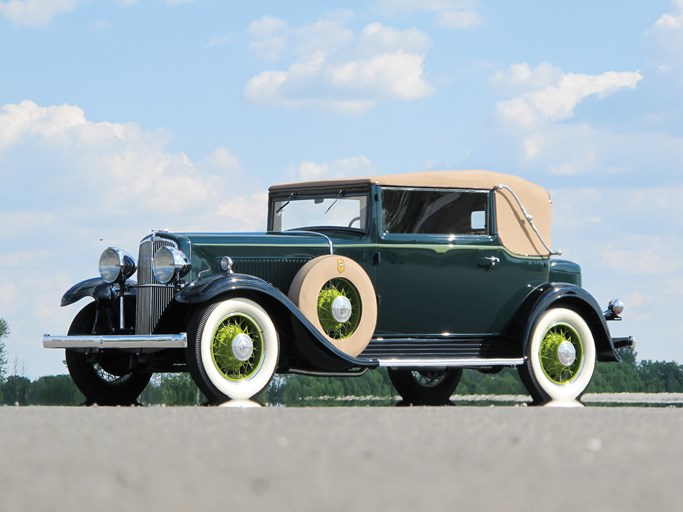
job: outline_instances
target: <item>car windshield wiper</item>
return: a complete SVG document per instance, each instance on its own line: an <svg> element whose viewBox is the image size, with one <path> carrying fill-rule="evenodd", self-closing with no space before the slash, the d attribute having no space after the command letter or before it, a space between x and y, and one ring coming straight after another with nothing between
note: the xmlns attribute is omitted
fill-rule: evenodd
<svg viewBox="0 0 683 512"><path fill-rule="evenodd" d="M335 200L333 202L327 209L325 212L326 215L331 209L338 201L341 198L345 195L345 190L341 189L338 193Z"/></svg>
<svg viewBox="0 0 683 512"><path fill-rule="evenodd" d="M291 193L286 202L278 209L277 209L275 213L280 213L291 201L296 194L296 192L292 192L294 193Z"/></svg>

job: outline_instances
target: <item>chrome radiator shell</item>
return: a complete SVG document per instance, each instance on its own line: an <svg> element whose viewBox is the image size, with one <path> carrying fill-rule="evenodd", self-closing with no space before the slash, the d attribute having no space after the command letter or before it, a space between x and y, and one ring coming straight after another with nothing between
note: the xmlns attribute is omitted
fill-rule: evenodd
<svg viewBox="0 0 683 512"><path fill-rule="evenodd" d="M175 295L175 289L158 282L154 276L152 268L153 255L160 247L170 247L177 248L177 244L171 240L154 238L144 240L140 245L139 250L137 277L138 283L136 305L136 313L135 334L140 335L146 335L153 334L164 311L173 300Z"/></svg>

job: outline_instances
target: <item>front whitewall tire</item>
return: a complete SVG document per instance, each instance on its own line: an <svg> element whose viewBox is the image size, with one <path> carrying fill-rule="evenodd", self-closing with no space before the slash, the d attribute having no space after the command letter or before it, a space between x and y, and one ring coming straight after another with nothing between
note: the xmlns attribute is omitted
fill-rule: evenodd
<svg viewBox="0 0 683 512"><path fill-rule="evenodd" d="M195 358L191 365L196 383L212 402L220 402L228 399L247 400L257 395L268 385L276 370L279 356L279 342L275 327L267 312L256 302L243 298L232 298L207 307L200 313L197 329L191 334L193 347L190 356ZM229 375L221 366L221 356L217 352L214 340L220 327L234 321L242 321L254 329L251 338L254 345L253 367L240 376ZM245 360L245 352L250 350L249 343L236 344L232 356L228 353L228 360L233 356L235 361L227 361L237 365Z"/></svg>

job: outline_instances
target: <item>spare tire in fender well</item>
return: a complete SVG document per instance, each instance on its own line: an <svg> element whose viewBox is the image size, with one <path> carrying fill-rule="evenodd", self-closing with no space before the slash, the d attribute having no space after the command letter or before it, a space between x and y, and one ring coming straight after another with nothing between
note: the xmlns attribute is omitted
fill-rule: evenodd
<svg viewBox="0 0 683 512"><path fill-rule="evenodd" d="M339 255L325 255L313 259L306 263L295 276L290 288L288 296L297 306L303 314L326 339L340 351L352 357L358 356L368 345L375 331L378 311L375 290L369 277L359 264L350 258ZM340 311L335 310L336 305L341 306Z"/></svg>

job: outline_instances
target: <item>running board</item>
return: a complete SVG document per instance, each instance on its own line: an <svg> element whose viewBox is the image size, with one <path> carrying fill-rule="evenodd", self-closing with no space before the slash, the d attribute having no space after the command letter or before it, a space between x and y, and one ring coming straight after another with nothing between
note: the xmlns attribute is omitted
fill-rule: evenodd
<svg viewBox="0 0 683 512"><path fill-rule="evenodd" d="M501 366L506 367L518 366L524 364L526 360L525 358L493 358L489 359L475 358L455 358L447 359L443 358L433 359L422 358L416 359L392 358L381 358L377 360L380 366L395 368L443 368L447 367L452 368L484 368Z"/></svg>

